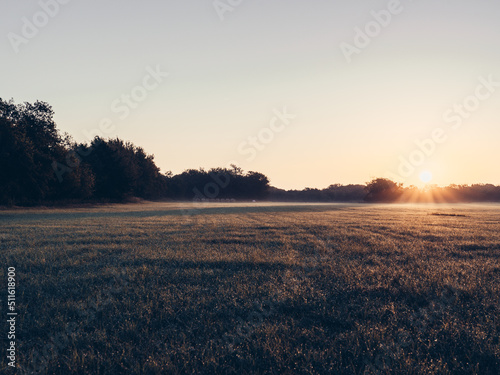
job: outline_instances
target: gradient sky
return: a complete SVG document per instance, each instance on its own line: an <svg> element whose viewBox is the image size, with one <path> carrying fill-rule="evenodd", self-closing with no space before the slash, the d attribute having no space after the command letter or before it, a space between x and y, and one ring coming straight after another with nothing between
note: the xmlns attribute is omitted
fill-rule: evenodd
<svg viewBox="0 0 500 375"><path fill-rule="evenodd" d="M268 175L272 185L284 188L325 187L333 183L364 183L374 177L390 177L406 184L416 184L421 170L431 171L436 184L489 182L500 185L500 87L478 89L481 99L473 100L481 77L500 82L500 2L492 0L401 0L397 12L378 34L371 23L374 37L348 62L341 48L342 43L354 44L357 27L363 29L375 19L372 12L386 10L392 1L244 0L220 18L211 1L93 0L73 0L61 6L34 37L27 38L16 53L11 42L13 33L22 37L25 19L43 24L42 7L38 1L3 0L0 6L0 97L18 102L41 100L52 104L59 130L70 133L77 141L88 141L88 135L105 117L113 121L114 130L104 135L129 140L153 154L160 170L178 173L188 168L227 166L231 161L246 170L255 170ZM112 104L141 84L149 70L158 68L170 74L122 119L112 109ZM250 159L248 137L270 135L269 127L275 111L284 109L295 117ZM445 141L433 146L428 143L428 154L420 161L415 141L430 138L436 129L443 129ZM468 108L474 108L458 118L449 111L469 97ZM401 158L408 160L413 152L414 173L400 173Z"/></svg>

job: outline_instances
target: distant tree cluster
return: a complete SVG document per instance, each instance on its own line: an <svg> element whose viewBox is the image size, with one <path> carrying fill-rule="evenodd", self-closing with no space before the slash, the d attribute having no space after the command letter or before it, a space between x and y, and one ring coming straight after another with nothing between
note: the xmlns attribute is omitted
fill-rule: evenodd
<svg viewBox="0 0 500 375"><path fill-rule="evenodd" d="M387 179L379 178L373 180L366 185L366 195L364 200L368 202L389 202L412 203L425 203L429 202L442 203L471 202L500 202L500 186L489 184L457 185L450 185L446 187L431 186L425 189L420 189L414 186L405 187L401 184L397 183Z"/></svg>
<svg viewBox="0 0 500 375"><path fill-rule="evenodd" d="M400 198L403 193L403 185L394 182L388 179L382 178L377 178L367 183L365 188L366 194L363 200L370 202L391 202L395 201Z"/></svg>
<svg viewBox="0 0 500 375"><path fill-rule="evenodd" d="M190 199L201 200L224 199L261 199L266 198L269 187L269 179L264 175L257 172L249 172L245 173L239 168L233 165L231 169L225 168L216 168L206 171L202 169L197 170L193 169L187 170L180 174L170 177L167 182L169 190L169 196L176 199Z"/></svg>
<svg viewBox="0 0 500 375"><path fill-rule="evenodd" d="M366 195L365 189L365 185L346 185L334 184L324 189L308 188L301 190L286 190L275 188L270 188L269 199L275 201L286 201L315 202L356 202L363 201Z"/></svg>
<svg viewBox="0 0 500 375"><path fill-rule="evenodd" d="M341 202L402 203L425 203L429 202L442 203L469 202L500 202L500 186L488 184L460 185L452 185L445 187L432 186L425 189L420 189L414 186L405 187L401 184L384 178L376 178L363 185L344 185L336 184L324 189L316 189L306 188L302 190L286 190L270 187L268 199L273 201L304 202Z"/></svg>
<svg viewBox="0 0 500 375"><path fill-rule="evenodd" d="M37 101L33 104L27 103L17 105L10 101L0 99L0 205L31 205L59 201L121 201L133 197L152 199L168 198L175 199L261 199L265 197L269 186L269 180L263 174L256 172L245 173L235 166L231 169L189 170L175 176L170 173L162 174L154 161L154 156L148 154L141 148L119 139L103 139L97 136L88 144L74 142L69 135L60 135L53 119L54 112L49 104Z"/></svg>

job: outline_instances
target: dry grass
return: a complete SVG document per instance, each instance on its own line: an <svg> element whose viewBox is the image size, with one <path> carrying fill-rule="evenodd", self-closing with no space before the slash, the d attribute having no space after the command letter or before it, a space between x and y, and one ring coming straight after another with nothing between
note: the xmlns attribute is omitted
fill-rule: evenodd
<svg viewBox="0 0 500 375"><path fill-rule="evenodd" d="M225 373L336 374L498 374L500 366L500 286L500 205L370 205L208 204L204 205L143 203L92 208L15 210L0 212L0 277L3 281L8 266L16 266L18 278L18 373L81 374L205 374Z"/></svg>

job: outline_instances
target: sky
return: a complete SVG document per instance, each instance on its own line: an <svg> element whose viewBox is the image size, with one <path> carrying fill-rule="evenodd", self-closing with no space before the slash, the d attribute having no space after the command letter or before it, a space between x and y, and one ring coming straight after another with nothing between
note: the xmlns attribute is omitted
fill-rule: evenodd
<svg viewBox="0 0 500 375"><path fill-rule="evenodd" d="M376 177L390 178L406 185L441 184L499 183L500 137L500 2L492 0L393 0L389 1L263 0L184 0L180 1L126 0L52 0L30 1L3 0L0 6L0 98L21 103L43 100L53 107L58 128L80 142L89 142L95 135L129 140L153 155L162 172L181 173L184 169L222 167L235 164L247 171L258 171L269 177L271 185L286 189L323 188L335 183L364 183Z"/></svg>

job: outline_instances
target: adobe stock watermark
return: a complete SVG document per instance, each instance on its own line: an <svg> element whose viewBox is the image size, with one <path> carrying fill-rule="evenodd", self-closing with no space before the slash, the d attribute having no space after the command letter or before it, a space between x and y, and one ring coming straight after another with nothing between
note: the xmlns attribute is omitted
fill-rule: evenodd
<svg viewBox="0 0 500 375"><path fill-rule="evenodd" d="M113 100L110 106L110 111L115 114L119 120L124 120L149 97L150 93L159 87L170 74L163 71L159 64L154 68L150 66L146 67L147 74L143 77L140 84L135 86L128 92ZM59 182L62 182L64 175L80 165L83 157L88 156L92 150L90 147L87 151L79 149L70 151L66 157L65 164L55 161L51 164ZM86 140L90 142L97 136L102 138L106 135L108 135L116 130L116 121L109 117L105 117L99 121L98 127L90 130L83 130Z"/></svg>
<svg viewBox="0 0 500 375"><path fill-rule="evenodd" d="M62 6L67 4L72 0L41 0L37 3L41 9L34 13L30 18L26 17L21 18L22 25L20 34L10 32L6 35L16 55L20 52L20 47L27 44L40 33L40 30L47 26L51 19L55 18L60 12Z"/></svg>
<svg viewBox="0 0 500 375"><path fill-rule="evenodd" d="M240 6L243 1L244 0L214 0L212 4L220 20L223 21L225 20L225 14L228 12L233 13L236 8Z"/></svg>
<svg viewBox="0 0 500 375"><path fill-rule="evenodd" d="M251 161L255 159L259 151L264 150L266 146L274 140L276 134L281 133L296 117L296 115L288 113L285 106L282 111L275 109L273 110L274 115L267 126L260 129L256 135L249 136L246 140L240 143L237 150L240 155L245 156L247 161Z"/></svg>
<svg viewBox="0 0 500 375"><path fill-rule="evenodd" d="M361 28L356 26L354 30L355 35L352 43L343 42L340 44L340 48L348 64L352 62L352 56L361 54L363 50L370 45L374 38L378 37L384 29L390 25L394 16L401 14L404 10L404 6L402 5L400 0L390 0L387 5L386 9L378 11L372 10L370 13L373 19L369 21Z"/></svg>
<svg viewBox="0 0 500 375"><path fill-rule="evenodd" d="M272 117L268 125L260 129L256 135L250 136L244 141L241 142L237 148L238 153L242 156L247 156L247 161L254 160L259 151L264 150L267 145L272 142L277 134L285 130L292 122L292 120L296 119L297 115L289 113L285 105L282 110L274 109ZM215 199L219 196L221 190L226 188L230 184L231 176L226 173L211 173L210 175L213 181L206 184L201 192L197 187L193 189L194 196L193 203L207 201ZM226 168L236 168L239 163L235 160L231 160L226 164ZM195 208L191 209L183 209L183 215L191 215L199 211Z"/></svg>
<svg viewBox="0 0 500 375"><path fill-rule="evenodd" d="M7 292L7 318L8 327L6 340L7 348L7 352L8 366L16 369L16 357L17 353L16 340L16 320L17 316L16 305L16 271L15 267L8 267L7 282L8 287Z"/></svg>
<svg viewBox="0 0 500 375"><path fill-rule="evenodd" d="M402 178L405 179L411 177L419 167L421 167L436 151L439 145L444 143L448 140L451 130L455 131L460 129L465 121L471 117L473 113L480 109L481 103L491 98L500 86L500 81L496 81L492 74L486 78L482 76L478 78L479 83L476 87L474 93L466 97L460 102L453 104L453 106L445 111L442 116L445 123L449 126L448 128L438 127L433 129L428 138L421 140L418 139L414 142L417 147L406 156L399 156L399 163L397 173L389 172L387 173L390 178L398 180Z"/></svg>

